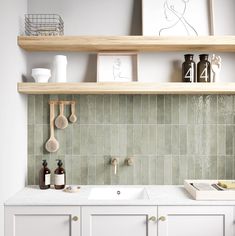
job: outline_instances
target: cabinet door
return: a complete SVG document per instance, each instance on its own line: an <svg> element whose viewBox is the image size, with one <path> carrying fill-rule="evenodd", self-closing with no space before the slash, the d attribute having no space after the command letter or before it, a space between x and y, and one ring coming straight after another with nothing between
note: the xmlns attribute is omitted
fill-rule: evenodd
<svg viewBox="0 0 235 236"><path fill-rule="evenodd" d="M59 236L80 236L80 207L57 207L59 206L51 207L29 207L5 207L5 236L50 236L54 235Z"/></svg>
<svg viewBox="0 0 235 236"><path fill-rule="evenodd" d="M85 236L156 236L157 232L157 221L153 218L157 216L157 207L138 207L115 206L111 207L103 206L98 207L82 207L82 235ZM151 218L153 220L148 220Z"/></svg>
<svg viewBox="0 0 235 236"><path fill-rule="evenodd" d="M221 206L174 206L163 206L158 208L158 228L159 236L221 236L233 236L233 207Z"/></svg>

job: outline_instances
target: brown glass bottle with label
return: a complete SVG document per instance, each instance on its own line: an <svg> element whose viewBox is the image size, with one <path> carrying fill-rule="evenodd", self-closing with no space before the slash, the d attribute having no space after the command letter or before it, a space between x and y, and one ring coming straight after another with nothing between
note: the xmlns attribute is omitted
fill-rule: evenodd
<svg viewBox="0 0 235 236"><path fill-rule="evenodd" d="M182 81L185 82L196 82L196 65L194 61L193 60L193 56L195 55L191 54L186 54L185 56L184 54L185 60L185 61L182 65Z"/></svg>
<svg viewBox="0 0 235 236"><path fill-rule="evenodd" d="M49 168L47 168L47 161L45 160L44 159L42 165L44 166L41 169L39 173L39 185L40 189L49 189L50 187L51 172Z"/></svg>
<svg viewBox="0 0 235 236"><path fill-rule="evenodd" d="M211 66L209 61L208 60L208 56L209 58L208 54L202 54L200 55L199 56L200 60L198 64L197 65L197 82L211 82Z"/></svg>
<svg viewBox="0 0 235 236"><path fill-rule="evenodd" d="M57 160L57 162L58 168L54 171L55 177L55 185L54 183L55 189L64 189L66 184L66 174L64 168L62 166L63 164L61 160Z"/></svg>

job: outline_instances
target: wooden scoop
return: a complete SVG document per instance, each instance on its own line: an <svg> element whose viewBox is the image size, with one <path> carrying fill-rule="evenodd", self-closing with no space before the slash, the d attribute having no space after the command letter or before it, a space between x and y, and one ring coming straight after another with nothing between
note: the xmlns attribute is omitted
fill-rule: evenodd
<svg viewBox="0 0 235 236"><path fill-rule="evenodd" d="M48 141L46 142L45 147L48 152L52 152L52 153L57 151L59 148L59 144L54 135L54 103L50 103L50 137Z"/></svg>
<svg viewBox="0 0 235 236"><path fill-rule="evenodd" d="M56 118L55 122L55 126L59 129L65 129L68 125L68 121L66 117L64 115L64 104L62 101L59 105L60 109L60 113L58 117Z"/></svg>
<svg viewBox="0 0 235 236"><path fill-rule="evenodd" d="M69 120L71 123L75 123L77 120L77 116L75 114L75 103L74 101L71 105L71 114L69 118Z"/></svg>

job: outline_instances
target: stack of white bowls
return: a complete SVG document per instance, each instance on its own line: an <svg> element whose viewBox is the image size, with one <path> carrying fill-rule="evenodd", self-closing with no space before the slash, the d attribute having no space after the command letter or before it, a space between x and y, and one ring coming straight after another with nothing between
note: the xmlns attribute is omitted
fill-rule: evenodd
<svg viewBox="0 0 235 236"><path fill-rule="evenodd" d="M40 83L47 83L49 79L51 76L51 70L43 68L35 68L33 69L32 70L32 76L35 80L35 82Z"/></svg>

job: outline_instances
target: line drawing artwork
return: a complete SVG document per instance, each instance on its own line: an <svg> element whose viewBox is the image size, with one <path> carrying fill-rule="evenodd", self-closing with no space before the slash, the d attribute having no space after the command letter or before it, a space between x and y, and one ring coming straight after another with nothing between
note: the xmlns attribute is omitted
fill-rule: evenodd
<svg viewBox="0 0 235 236"><path fill-rule="evenodd" d="M122 66L122 62L120 58L116 58L113 63L113 76L114 80L121 80L119 79L129 80L129 78L123 75Z"/></svg>
<svg viewBox="0 0 235 236"><path fill-rule="evenodd" d="M190 0L165 0L163 6L164 14L166 21L166 26L161 28L158 32L159 36L168 35L174 35L178 33L176 32L182 32L186 34L184 35L191 36L198 36L198 34L196 30L189 22L186 18L185 14L187 10L187 4L188 4Z"/></svg>

